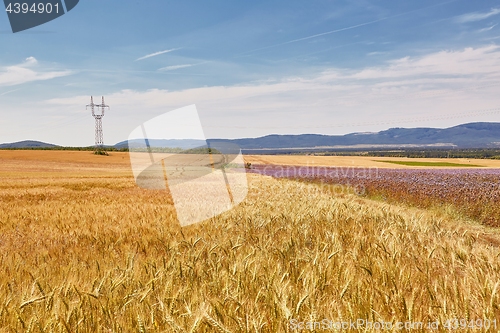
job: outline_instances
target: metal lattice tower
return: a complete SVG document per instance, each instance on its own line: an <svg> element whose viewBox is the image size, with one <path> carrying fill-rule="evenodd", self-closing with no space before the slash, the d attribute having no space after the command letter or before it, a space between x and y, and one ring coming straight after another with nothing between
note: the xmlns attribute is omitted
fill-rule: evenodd
<svg viewBox="0 0 500 333"><path fill-rule="evenodd" d="M102 97L102 104L94 104L92 95L91 97L91 103L86 108L91 107L92 115L95 119L95 154L105 154L103 144L102 118L104 117L105 109L110 107L104 103L104 97ZM95 110L97 107L98 114L96 114Z"/></svg>

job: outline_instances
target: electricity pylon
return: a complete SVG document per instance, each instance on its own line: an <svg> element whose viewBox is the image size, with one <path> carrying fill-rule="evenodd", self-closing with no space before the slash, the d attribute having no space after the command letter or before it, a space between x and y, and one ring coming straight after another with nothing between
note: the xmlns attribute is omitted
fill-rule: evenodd
<svg viewBox="0 0 500 333"><path fill-rule="evenodd" d="M87 107L91 107L92 115L95 119L95 148L94 153L100 155L107 155L104 149L103 142L102 117L104 117L105 109L110 107L105 104L103 95L102 98L102 104L94 104L92 95L91 98L91 103ZM99 114L94 111L96 107Z"/></svg>

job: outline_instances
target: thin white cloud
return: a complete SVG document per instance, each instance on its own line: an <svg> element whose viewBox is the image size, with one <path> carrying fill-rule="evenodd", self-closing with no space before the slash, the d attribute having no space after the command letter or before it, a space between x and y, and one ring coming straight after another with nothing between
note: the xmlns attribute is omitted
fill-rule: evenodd
<svg viewBox="0 0 500 333"><path fill-rule="evenodd" d="M3 93L0 94L0 96L3 96L17 91L21 89L15 89L13 90L7 91Z"/></svg>
<svg viewBox="0 0 500 333"><path fill-rule="evenodd" d="M163 54L178 50L180 49L178 48L173 48L175 49L170 49L153 53L146 55L135 60L136 61L138 61L153 57Z"/></svg>
<svg viewBox="0 0 500 333"><path fill-rule="evenodd" d="M178 69L186 68L194 66L194 64L185 64L181 65L176 65L164 67L159 69L161 71L170 71Z"/></svg>
<svg viewBox="0 0 500 333"><path fill-rule="evenodd" d="M155 89L146 91L122 90L106 96L106 101L116 109L120 110L120 124L122 131L114 136L116 143L129 135L127 131L155 116L187 105L196 104L201 116L206 137L252 137L276 133L282 134L319 132L325 134L334 134L385 129L389 124L399 126L411 125L411 119L419 119L420 124L436 126L461 121L491 121L495 116L478 110L498 108L500 104L500 97L497 93L500 85L500 46L489 45L479 48L470 48L437 52L420 57L407 57L390 61L383 65L356 70L345 68L333 68L313 76L303 77L291 77L273 81L254 82L230 86L213 86L174 91ZM46 106L53 110L61 108L65 110L72 106L80 106L89 97L79 96L70 98L49 100ZM138 107L148 112L137 114ZM444 119L439 125L435 119Z"/></svg>
<svg viewBox="0 0 500 333"><path fill-rule="evenodd" d="M401 13L365 22L333 30L312 35L280 43L259 48L248 51L239 55L242 56L247 56L252 53L289 44L300 42L337 33L359 28L377 23L410 14L435 7L440 6L451 3L457 0L450 0L444 2L431 5L430 6Z"/></svg>
<svg viewBox="0 0 500 333"><path fill-rule="evenodd" d="M465 23L479 21L486 19L492 16L494 16L500 14L500 8L493 8L488 12L482 12L484 13L478 12L473 12L461 15L456 18L457 22L461 23Z"/></svg>
<svg viewBox="0 0 500 333"><path fill-rule="evenodd" d="M497 27L497 24L493 25L489 27L480 29L476 32L480 33L492 30L496 25Z"/></svg>
<svg viewBox="0 0 500 333"><path fill-rule="evenodd" d="M26 58L24 63L22 65L23 67L27 67L32 66L38 64L38 62L36 58L32 57L27 57L29 58Z"/></svg>
<svg viewBox="0 0 500 333"><path fill-rule="evenodd" d="M54 78L66 76L73 73L70 71L43 71L38 68L38 61L33 57L28 57L23 63L11 66L0 67L0 86L12 86L34 81L49 80Z"/></svg>
<svg viewBox="0 0 500 333"><path fill-rule="evenodd" d="M383 21L388 19L391 17L387 17L379 19L370 21L346 27L325 32L316 34L301 38L295 39L285 42L272 45L255 49L250 51L245 52L240 55L244 56L248 56L247 55L255 52L277 47L308 40L313 39L324 36L341 32L369 25Z"/></svg>
<svg viewBox="0 0 500 333"><path fill-rule="evenodd" d="M352 74L344 74L346 78L379 80L382 79L407 77L414 78L425 76L450 75L448 76L467 75L493 75L500 72L500 46L494 44L478 48L467 48L457 51L443 51L416 58L406 57L390 61L386 66L366 68Z"/></svg>
<svg viewBox="0 0 500 333"><path fill-rule="evenodd" d="M375 52L371 52L367 53L367 56L374 56L387 54L387 52L373 51Z"/></svg>

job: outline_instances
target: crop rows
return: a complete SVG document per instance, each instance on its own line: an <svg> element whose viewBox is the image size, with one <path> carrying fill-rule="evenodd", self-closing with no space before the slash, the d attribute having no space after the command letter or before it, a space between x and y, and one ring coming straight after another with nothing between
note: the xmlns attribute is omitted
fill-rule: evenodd
<svg viewBox="0 0 500 333"><path fill-rule="evenodd" d="M15 155L18 159L4 159L0 165L0 333L28 332L32 333L221 332L243 333L306 332L292 328L290 322L351 321L361 319L376 322L444 322L453 318L497 322L495 330L484 327L457 332L497 332L500 321L500 230L477 225L465 225L436 211L402 207L349 194L325 193L318 184L249 174L247 198L233 209L208 221L182 228L177 221L173 201L165 191L140 189L136 185L127 164L117 152L104 157L78 151L64 162L58 152L50 152L36 161L33 155L22 152ZM348 169L358 178L378 177L375 170ZM323 330L331 332L377 332L368 328ZM339 190L356 188L325 183L327 187ZM410 332L427 332L431 330L415 329ZM442 327L435 332L450 332Z"/></svg>

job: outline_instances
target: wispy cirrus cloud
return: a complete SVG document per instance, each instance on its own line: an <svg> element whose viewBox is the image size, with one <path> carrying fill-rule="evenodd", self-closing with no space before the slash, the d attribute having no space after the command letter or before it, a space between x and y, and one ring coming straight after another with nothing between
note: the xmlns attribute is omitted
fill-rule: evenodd
<svg viewBox="0 0 500 333"><path fill-rule="evenodd" d="M388 20L400 17L403 17L410 14L421 11L448 4L457 1L455 0L450 0L444 2L432 4L432 5L393 15L380 18L357 24L351 25L344 27L303 37L294 39L280 43L262 47L255 49L247 51L238 55L238 57L245 57L256 52L265 50L290 44L309 40L314 39L321 37L363 27L379 23Z"/></svg>
<svg viewBox="0 0 500 333"><path fill-rule="evenodd" d="M461 15L456 17L456 21L460 23L465 23L479 21L486 19L492 16L494 16L500 14L500 8L493 8L488 12L473 12Z"/></svg>
<svg viewBox="0 0 500 333"><path fill-rule="evenodd" d="M492 30L496 25L497 27L497 24L495 24L489 27L483 28L478 30L477 32L480 33Z"/></svg>
<svg viewBox="0 0 500 333"><path fill-rule="evenodd" d="M137 59L134 61L138 61L146 59L160 55L171 52L181 49L179 48L173 48L175 49L170 49L156 52L149 54L148 54Z"/></svg>
<svg viewBox="0 0 500 333"><path fill-rule="evenodd" d="M376 52L371 52L367 53L367 56L374 56L383 55L387 54L387 52L375 51Z"/></svg>
<svg viewBox="0 0 500 333"><path fill-rule="evenodd" d="M271 132L285 134L318 131L331 134L385 129L386 124L402 124L414 122L431 122L435 127L438 119L443 119L443 126L451 124L460 117L475 121L491 119L491 109L500 106L500 98L497 93L500 80L500 45L486 45L482 47L440 51L417 57L410 56L389 61L382 65L360 69L344 68L334 68L306 77L289 77L267 82L251 82L227 86L208 86L174 91L155 89L146 91L130 90L121 90L107 96L107 101L126 115L136 115L135 110L139 107L147 107L149 114L141 114L140 117L154 116L184 105L196 104L204 121L204 129L206 137L248 137L266 135ZM86 96L47 100L51 108L67 108L71 105L79 105ZM137 125L131 116L128 128L133 128Z"/></svg>
<svg viewBox="0 0 500 333"><path fill-rule="evenodd" d="M168 66L158 69L161 71L169 71L179 69L191 67L195 65L196 64L184 64L180 65L176 65Z"/></svg>
<svg viewBox="0 0 500 333"><path fill-rule="evenodd" d="M476 48L466 48L462 50L450 50L437 52L420 57L406 57L389 61L386 65L382 66L366 68L352 74L343 76L343 77L364 80L368 79L377 80L392 78L408 77L414 79L423 77L444 76L476 75L493 76L500 71L500 46L494 44ZM342 76L337 73L337 78Z"/></svg>
<svg viewBox="0 0 500 333"><path fill-rule="evenodd" d="M4 67L0 67L0 86L12 86L34 81L49 80L54 78L66 76L72 74L72 72L67 70L63 71L44 71L38 68L38 61L33 57L27 57L24 62L16 65L8 66Z"/></svg>
<svg viewBox="0 0 500 333"><path fill-rule="evenodd" d="M7 91L3 93L0 94L0 96L4 96L6 95L17 91L21 89L15 89L13 90Z"/></svg>

